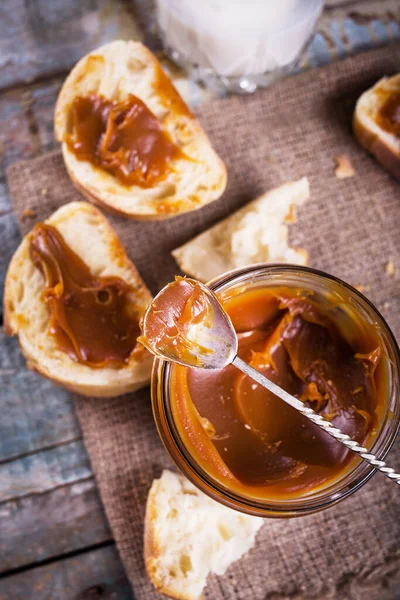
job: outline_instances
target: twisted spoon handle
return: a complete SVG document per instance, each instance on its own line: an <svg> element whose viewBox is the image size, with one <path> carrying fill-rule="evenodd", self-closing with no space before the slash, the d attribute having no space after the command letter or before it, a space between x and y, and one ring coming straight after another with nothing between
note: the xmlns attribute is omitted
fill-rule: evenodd
<svg viewBox="0 0 400 600"><path fill-rule="evenodd" d="M248 376L267 389L291 406L297 410L311 421L355 453L375 468L400 485L400 473L397 473L383 461L378 459L374 454L369 453L367 449L360 445L346 434L341 431L310 408L306 406L299 400L281 388L245 362L237 356L233 360L232 364Z"/></svg>

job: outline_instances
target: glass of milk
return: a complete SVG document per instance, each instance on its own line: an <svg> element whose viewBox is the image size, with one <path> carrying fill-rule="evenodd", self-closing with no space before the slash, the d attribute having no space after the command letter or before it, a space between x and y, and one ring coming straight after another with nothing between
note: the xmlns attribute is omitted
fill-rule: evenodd
<svg viewBox="0 0 400 600"><path fill-rule="evenodd" d="M265 86L292 69L312 35L323 7L323 0L157 0L157 14L159 26L165 47L173 60L190 71L193 77L209 85L235 92L252 92L259 86Z"/></svg>

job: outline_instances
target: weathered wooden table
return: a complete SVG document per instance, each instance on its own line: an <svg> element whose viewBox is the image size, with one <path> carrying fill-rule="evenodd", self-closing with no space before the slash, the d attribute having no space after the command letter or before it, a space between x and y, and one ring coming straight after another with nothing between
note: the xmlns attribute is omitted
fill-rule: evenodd
<svg viewBox="0 0 400 600"><path fill-rule="evenodd" d="M27 370L15 339L8 339L0 332L0 600L85 599L128 599L133 597L112 539L68 393ZM16 159L34 157L55 147L52 118L56 97L66 73L82 55L101 44L116 38L141 39L156 51L161 49L154 28L154 15L149 0L0 0L0 252L1 260L0 279L1 295L7 265L20 240L15 217L12 212L4 174L6 167ZM367 48L400 38L400 0L327 0L318 31L302 63L302 68L315 67ZM168 64L181 92L194 108L211 95ZM389 583L383 571L380 585L387 588Z"/></svg>

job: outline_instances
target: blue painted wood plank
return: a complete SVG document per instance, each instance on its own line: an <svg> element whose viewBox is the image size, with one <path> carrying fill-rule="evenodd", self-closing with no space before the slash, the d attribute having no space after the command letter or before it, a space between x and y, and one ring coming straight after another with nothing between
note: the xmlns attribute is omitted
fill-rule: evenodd
<svg viewBox="0 0 400 600"><path fill-rule="evenodd" d="M344 20L344 29L347 36L351 45L355 52L361 51L366 49L372 46L374 42L371 37L371 33L367 25L361 24L356 23L353 19L348 18Z"/></svg>
<svg viewBox="0 0 400 600"><path fill-rule="evenodd" d="M2 304L2 300L4 292L4 285L7 268L12 256L19 244L21 239L17 223L16 216L12 213L2 215L0 218L0 277L0 314L2 314L3 307Z"/></svg>
<svg viewBox="0 0 400 600"><path fill-rule="evenodd" d="M4 182L5 169L16 160L30 158L53 148L56 144L54 139L53 122L54 108L57 96L64 78L52 80L23 89L20 88L0 94L0 181ZM0 215L3 209L2 202L0 202Z"/></svg>
<svg viewBox="0 0 400 600"><path fill-rule="evenodd" d="M33 157L37 152L36 144L32 132L33 124L30 123L26 113L28 108L24 102L23 92L20 89L15 91L0 95L0 175L3 179L5 168L14 161L19 159Z"/></svg>
<svg viewBox="0 0 400 600"><path fill-rule="evenodd" d="M58 444L77 439L81 437L80 430L73 409L73 401L70 393L64 389L56 386L36 373L29 371L25 368L17 371L11 368L0 372L0 410L3 417L0 421L0 462L2 462Z"/></svg>
<svg viewBox="0 0 400 600"><path fill-rule="evenodd" d="M1 216L5 213L6 213L10 212L11 208L11 204L10 197L8 191L7 186L5 182L0 180L0 216Z"/></svg>
<svg viewBox="0 0 400 600"><path fill-rule="evenodd" d="M381 43L387 43L389 40L388 29L385 23L377 19L373 19L371 22L370 27L372 29L374 37Z"/></svg>
<svg viewBox="0 0 400 600"><path fill-rule="evenodd" d="M389 29L391 33L392 39L400 39L400 26L399 22L395 21L390 21L390 22L388 25Z"/></svg>
<svg viewBox="0 0 400 600"><path fill-rule="evenodd" d="M325 38L322 34L317 32L314 37L307 52L307 54L310 66L321 66L327 64L332 61L332 52L327 43Z"/></svg>
<svg viewBox="0 0 400 600"><path fill-rule="evenodd" d="M27 2L23 0L3 0L0 4L0 21L2 25L2 34L0 38L0 65L2 69L0 88L30 82L41 77L48 77L55 73L66 72L86 53L114 39L139 39L140 33L135 22L133 3L113 2L109 0L92 0L86 3L79 0L59 0Z"/></svg>
<svg viewBox="0 0 400 600"><path fill-rule="evenodd" d="M341 26L339 22L332 20L329 25L330 36L334 44L336 50L339 57L344 58L347 54L347 50L344 44L341 31Z"/></svg>
<svg viewBox="0 0 400 600"><path fill-rule="evenodd" d="M0 503L34 494L41 494L52 490L58 487L90 478L92 474L92 470L83 442L79 440L7 462L0 464Z"/></svg>
<svg viewBox="0 0 400 600"><path fill-rule="evenodd" d="M105 547L83 553L78 556L61 560L2 579L0 585L0 600L119 600L133 600L133 594L114 545Z"/></svg>
<svg viewBox="0 0 400 600"><path fill-rule="evenodd" d="M112 537L96 487L95 480L91 479L64 486L40 495L34 495L0 504L0 574L12 569L18 568L44 561L54 556L58 556L112 540Z"/></svg>
<svg viewBox="0 0 400 600"><path fill-rule="evenodd" d="M0 374L4 371L10 372L10 371L14 372L18 369L26 368L26 362L21 352L16 337L5 336L4 330L0 327ZM0 395L0 411L1 409L1 403L2 395Z"/></svg>
<svg viewBox="0 0 400 600"><path fill-rule="evenodd" d="M37 136L41 153L49 151L60 145L55 141L54 134L54 109L56 101L64 79L58 79L35 86L30 89L30 97L32 117L37 127Z"/></svg>

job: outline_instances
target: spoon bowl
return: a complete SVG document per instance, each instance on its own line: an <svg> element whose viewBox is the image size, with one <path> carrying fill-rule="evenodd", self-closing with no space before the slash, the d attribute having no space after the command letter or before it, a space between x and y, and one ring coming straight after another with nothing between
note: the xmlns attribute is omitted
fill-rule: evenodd
<svg viewBox="0 0 400 600"><path fill-rule="evenodd" d="M220 369L232 363L237 353L238 347L238 339L230 318L224 310L215 294L205 285L193 279L177 277L175 282L167 285L157 294L145 313L141 322L142 336L137 339L155 355L168 361L172 361L184 366L195 368Z"/></svg>

